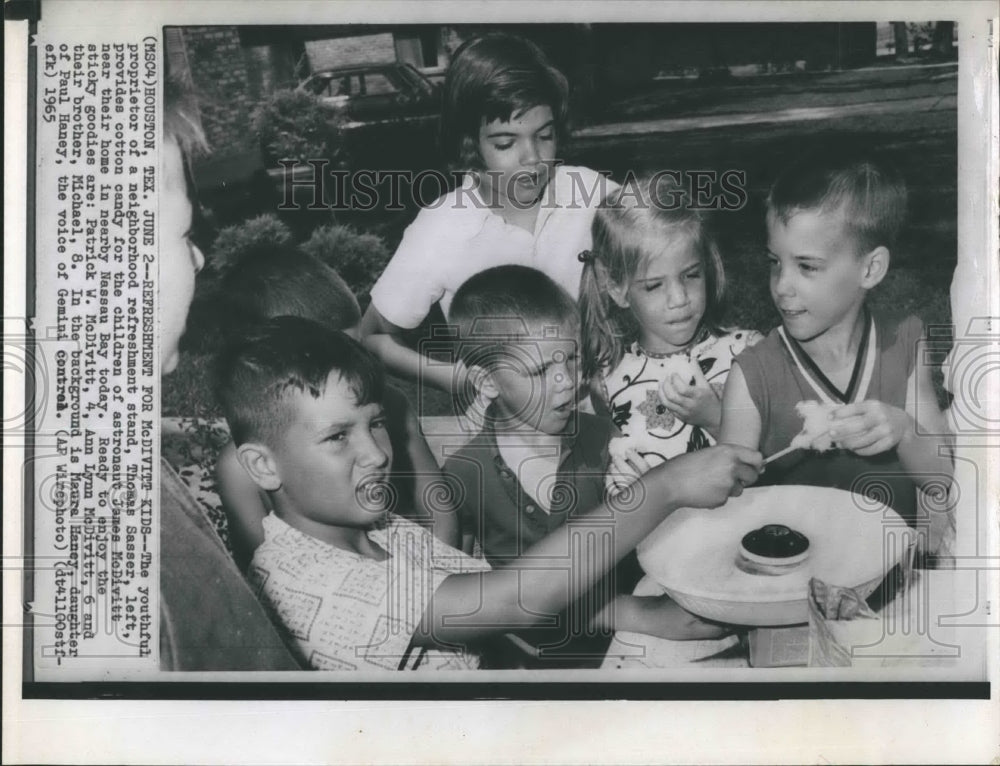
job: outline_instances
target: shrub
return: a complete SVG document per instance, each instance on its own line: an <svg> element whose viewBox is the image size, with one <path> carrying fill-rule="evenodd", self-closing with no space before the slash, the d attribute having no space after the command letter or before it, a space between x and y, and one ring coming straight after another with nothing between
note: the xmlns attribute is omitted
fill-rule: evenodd
<svg viewBox="0 0 1000 766"><path fill-rule="evenodd" d="M317 97L303 90L276 90L255 109L252 118L252 125L258 136L266 156L272 161L283 159L334 158L340 153L342 138L339 128L344 118L325 110Z"/></svg>
<svg viewBox="0 0 1000 766"><path fill-rule="evenodd" d="M359 232L350 226L335 224L330 224L316 228L309 239L300 246L302 250L324 262L335 269L349 286L363 306L367 303L370 290L390 259L391 253L384 240L378 235Z"/></svg>
<svg viewBox="0 0 1000 766"><path fill-rule="evenodd" d="M265 251L279 251L292 243L292 235L288 227L273 214L265 214L241 223L223 228L217 235L208 261L214 273L221 275L236 265L240 259L250 254Z"/></svg>
<svg viewBox="0 0 1000 766"><path fill-rule="evenodd" d="M220 417L222 413L213 391L213 357L209 354L186 352L181 355L181 359L176 370L163 378L163 384L161 394L161 411L164 416L180 416L210 419Z"/></svg>

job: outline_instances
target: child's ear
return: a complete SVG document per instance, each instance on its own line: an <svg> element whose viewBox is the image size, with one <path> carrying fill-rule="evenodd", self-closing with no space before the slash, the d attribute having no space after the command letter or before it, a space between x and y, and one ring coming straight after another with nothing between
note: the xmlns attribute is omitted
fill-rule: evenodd
<svg viewBox="0 0 1000 766"><path fill-rule="evenodd" d="M470 379L477 391L490 400L496 399L499 394L499 389L495 381L492 373L484 367L477 365L473 365L470 369Z"/></svg>
<svg viewBox="0 0 1000 766"><path fill-rule="evenodd" d="M627 287L614 284L609 282L606 287L608 293L617 306L623 309L629 308L628 293Z"/></svg>
<svg viewBox="0 0 1000 766"><path fill-rule="evenodd" d="M282 483L276 462L269 449L264 445L252 442L248 442L237 447L237 459L258 487L265 491L275 491L280 488Z"/></svg>
<svg viewBox="0 0 1000 766"><path fill-rule="evenodd" d="M628 290L626 285L620 285L615 283L609 276L606 266L598 260L594 265L599 286L610 295L612 299L619 307L624 309L629 307L627 295Z"/></svg>
<svg viewBox="0 0 1000 766"><path fill-rule="evenodd" d="M891 259L889 250L883 246L879 246L864 256L865 264L862 285L865 289L872 289L881 282L886 275L888 271Z"/></svg>

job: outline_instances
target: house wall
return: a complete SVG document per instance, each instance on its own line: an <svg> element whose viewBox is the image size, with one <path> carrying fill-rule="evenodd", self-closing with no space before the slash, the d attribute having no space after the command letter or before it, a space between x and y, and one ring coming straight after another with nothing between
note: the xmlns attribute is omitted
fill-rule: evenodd
<svg viewBox="0 0 1000 766"><path fill-rule="evenodd" d="M256 147L256 140L251 129L251 114L257 102L251 96L246 59L237 28L230 26L184 27L181 31L181 38L185 47L192 85L199 96L202 122L215 159L243 153Z"/></svg>
<svg viewBox="0 0 1000 766"><path fill-rule="evenodd" d="M396 61L396 52L392 33L387 32L353 37L345 37L325 40L307 41L305 45L311 67L313 71L340 66L375 63L391 63Z"/></svg>

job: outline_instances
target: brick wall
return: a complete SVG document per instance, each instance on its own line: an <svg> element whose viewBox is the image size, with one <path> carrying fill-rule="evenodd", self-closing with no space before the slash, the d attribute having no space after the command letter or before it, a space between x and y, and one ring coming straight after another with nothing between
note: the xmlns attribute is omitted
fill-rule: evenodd
<svg viewBox="0 0 1000 766"><path fill-rule="evenodd" d="M215 159L252 150L257 144L250 126L251 113L256 105L251 96L246 62L237 29L233 27L185 27L182 31L193 85L199 95L203 125Z"/></svg>
<svg viewBox="0 0 1000 766"><path fill-rule="evenodd" d="M333 67L373 63L390 63L396 61L396 53L392 33L381 33L361 36L306 42L306 48L311 67L314 71Z"/></svg>

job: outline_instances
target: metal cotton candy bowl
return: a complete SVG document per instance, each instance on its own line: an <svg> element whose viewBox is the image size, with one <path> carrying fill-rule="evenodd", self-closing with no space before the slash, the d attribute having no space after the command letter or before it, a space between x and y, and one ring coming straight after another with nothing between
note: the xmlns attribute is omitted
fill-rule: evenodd
<svg viewBox="0 0 1000 766"><path fill-rule="evenodd" d="M748 626L779 626L808 622L807 592L810 576L829 583L855 588L862 597L867 597L906 552L887 539L887 531L905 529L905 523L896 512L876 500L835 489L799 486L751 488L719 509L682 509L674 513L636 548L642 568L679 604L692 613L714 621ZM745 534L769 524L783 524L809 538L809 555L801 564L778 576L750 573L737 565L741 542Z"/></svg>

